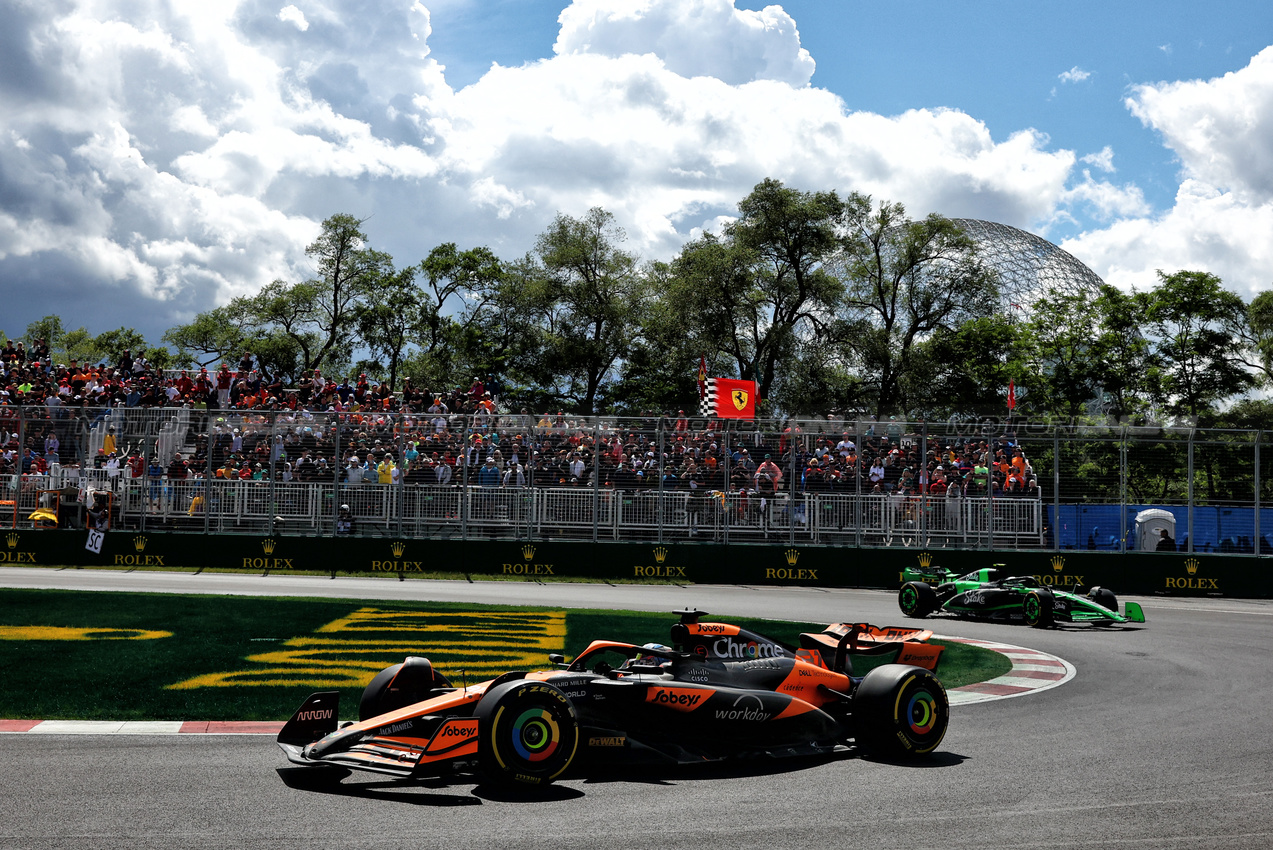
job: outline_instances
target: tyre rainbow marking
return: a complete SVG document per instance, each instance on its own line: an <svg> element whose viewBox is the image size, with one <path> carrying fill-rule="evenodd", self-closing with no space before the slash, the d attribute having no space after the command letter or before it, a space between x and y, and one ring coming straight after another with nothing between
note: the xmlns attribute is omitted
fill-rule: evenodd
<svg viewBox="0 0 1273 850"><path fill-rule="evenodd" d="M937 723L938 715L936 700L928 691L920 690L913 694L906 708L911 733L917 736L923 736L929 734Z"/></svg>
<svg viewBox="0 0 1273 850"><path fill-rule="evenodd" d="M517 717L512 728L512 743L515 750L520 757L530 762L538 762L549 758L556 750L561 741L560 729L554 717L545 709L536 707L527 710Z"/></svg>

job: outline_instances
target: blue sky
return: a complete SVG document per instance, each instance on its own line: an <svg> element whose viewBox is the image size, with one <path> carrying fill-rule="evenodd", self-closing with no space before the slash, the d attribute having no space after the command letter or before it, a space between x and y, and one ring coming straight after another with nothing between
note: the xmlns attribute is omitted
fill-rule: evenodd
<svg viewBox="0 0 1273 850"><path fill-rule="evenodd" d="M207 6L171 0L0 0L8 32L0 35L0 299L0 330L19 335L29 321L53 311L95 333L127 324L156 342L165 328L276 278L299 281L311 272L302 251L326 216L345 211L363 218L372 241L407 266L445 240L519 257L558 211L579 215L595 204L613 211L628 232L629 248L648 258L667 257L687 239L726 220L752 185L770 175L801 189L859 190L905 204L911 212L992 219L1025 228L1058 242L1115 285L1148 287L1157 268L1211 270L1247 298L1273 281L1273 4L1266 2L843 2L804 0L773 5L737 0L233 0Z"/></svg>

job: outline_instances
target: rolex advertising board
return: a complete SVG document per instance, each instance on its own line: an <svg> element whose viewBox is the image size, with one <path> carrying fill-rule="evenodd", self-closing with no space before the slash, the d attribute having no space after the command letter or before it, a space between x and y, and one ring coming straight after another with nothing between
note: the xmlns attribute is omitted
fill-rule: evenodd
<svg viewBox="0 0 1273 850"><path fill-rule="evenodd" d="M377 575L404 578L441 574L537 581L564 578L693 584L899 588L902 568L909 565L942 566L959 574L997 564L1009 575L1033 575L1042 585L1069 590L1106 586L1121 594L1269 597L1268 583L1260 581L1267 559L1205 553L1114 553L1079 551L994 551L911 548L852 548L793 544L771 545L670 542L603 542L427 539L398 536L303 537L280 535L211 535L110 530L93 542L98 551L86 547L87 531L15 529L0 531L0 566L89 567L131 569L224 569L264 573L297 572Z"/></svg>

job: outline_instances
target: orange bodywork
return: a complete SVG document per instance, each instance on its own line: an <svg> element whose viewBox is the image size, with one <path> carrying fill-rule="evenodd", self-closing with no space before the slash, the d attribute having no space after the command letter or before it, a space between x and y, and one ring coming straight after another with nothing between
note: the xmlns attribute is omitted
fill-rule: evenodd
<svg viewBox="0 0 1273 850"><path fill-rule="evenodd" d="M798 653L793 667L789 674L775 690L780 693L788 694L796 698L781 717L789 716L801 712L794 710L798 702L802 701L812 708L821 706L839 699L834 693L845 694L850 688L849 676L829 670L816 653L802 650L801 653L809 652L807 657ZM817 657L817 664L805 659L809 656Z"/></svg>

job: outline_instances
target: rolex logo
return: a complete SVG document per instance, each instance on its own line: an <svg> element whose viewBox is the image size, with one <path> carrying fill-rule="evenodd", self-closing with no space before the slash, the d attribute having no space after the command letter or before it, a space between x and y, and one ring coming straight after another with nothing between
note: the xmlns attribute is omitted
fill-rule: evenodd
<svg viewBox="0 0 1273 850"><path fill-rule="evenodd" d="M535 548L532 544L526 544L521 547L522 556L528 561L530 561L534 558Z"/></svg>
<svg viewBox="0 0 1273 850"><path fill-rule="evenodd" d="M1060 555L1054 555L1050 562L1052 567L1055 572L1059 572L1063 569L1065 561L1064 557Z"/></svg>
<svg viewBox="0 0 1273 850"><path fill-rule="evenodd" d="M138 553L144 552L148 539L144 536L138 535L133 538L135 549Z"/></svg>
<svg viewBox="0 0 1273 850"><path fill-rule="evenodd" d="M15 533L9 533L6 538L7 546L11 549L16 548L19 542L19 534Z"/></svg>
<svg viewBox="0 0 1273 850"><path fill-rule="evenodd" d="M1185 561L1186 570L1190 576L1195 575L1198 569L1200 562L1195 558L1190 558Z"/></svg>
<svg viewBox="0 0 1273 850"><path fill-rule="evenodd" d="M799 550L795 549L789 549L784 552L787 564L790 566L795 566L800 556Z"/></svg>
<svg viewBox="0 0 1273 850"><path fill-rule="evenodd" d="M271 555L275 549L276 541L272 538L266 538L261 541L261 543L263 550L266 555Z"/></svg>
<svg viewBox="0 0 1273 850"><path fill-rule="evenodd" d="M395 558L400 558L403 554L405 550L405 544L401 541L396 541L391 544L391 550Z"/></svg>
<svg viewBox="0 0 1273 850"><path fill-rule="evenodd" d="M662 564L666 558L667 554L667 549L664 547L654 547L653 553L657 564Z"/></svg>
<svg viewBox="0 0 1273 850"><path fill-rule="evenodd" d="M932 557L930 553L924 552L918 554L918 563L923 568L927 568L931 566L932 562Z"/></svg>

